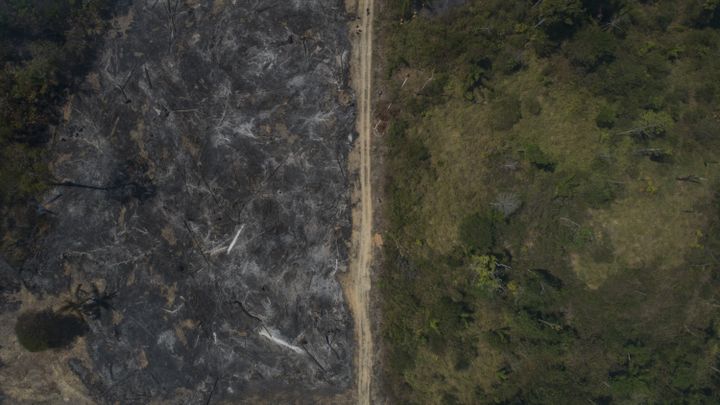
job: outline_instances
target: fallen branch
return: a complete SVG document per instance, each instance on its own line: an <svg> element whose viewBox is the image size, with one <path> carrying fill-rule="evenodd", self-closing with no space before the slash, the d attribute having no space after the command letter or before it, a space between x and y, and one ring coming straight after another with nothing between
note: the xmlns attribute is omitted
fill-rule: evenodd
<svg viewBox="0 0 720 405"><path fill-rule="evenodd" d="M700 183L705 179L698 176L692 175L687 175L689 176L684 176L676 177L676 180L681 181L696 183Z"/></svg>
<svg viewBox="0 0 720 405"><path fill-rule="evenodd" d="M216 377L213 385L209 393L208 397L206 401L206 405L209 405L212 398L216 389L219 379L219 377Z"/></svg>
<svg viewBox="0 0 720 405"><path fill-rule="evenodd" d="M232 302L236 304L237 304L243 312L244 313L249 317L263 324L263 320L259 317L255 315L254 315L247 310L241 301L237 300L236 300Z"/></svg>
<svg viewBox="0 0 720 405"><path fill-rule="evenodd" d="M190 227L186 220L183 220L184 225L187 230L189 233L193 242L193 248L201 254L205 261L208 266L212 266L208 258L205 254L201 248L199 243L196 238L194 233Z"/></svg>

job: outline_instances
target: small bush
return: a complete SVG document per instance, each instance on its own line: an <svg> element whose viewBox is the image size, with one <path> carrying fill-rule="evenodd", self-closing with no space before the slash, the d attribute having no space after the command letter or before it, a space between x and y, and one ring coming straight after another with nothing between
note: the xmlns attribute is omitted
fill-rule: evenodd
<svg viewBox="0 0 720 405"><path fill-rule="evenodd" d="M694 27L700 28L711 27L716 28L720 27L720 2L710 0L708 1L700 1L688 2L686 7L687 23Z"/></svg>
<svg viewBox="0 0 720 405"><path fill-rule="evenodd" d="M498 290L502 287L502 281L497 272L497 261L494 256L485 255L481 256L471 256L469 265L474 277L474 287L482 292L488 293L492 293Z"/></svg>
<svg viewBox="0 0 720 405"><path fill-rule="evenodd" d="M646 140L663 137L674 128L674 120L668 113L664 112L644 111L639 118L634 124L635 128L631 131L631 135L637 140Z"/></svg>
<svg viewBox="0 0 720 405"><path fill-rule="evenodd" d="M615 255L613 247L609 243L605 242L606 243L597 243L592 246L590 250L590 254L593 261L597 263L612 263L615 259Z"/></svg>
<svg viewBox="0 0 720 405"><path fill-rule="evenodd" d="M585 14L581 0L547 0L540 3L536 9L538 14L537 20L543 20L542 28L547 34L552 39L558 40L570 36L576 29L582 25Z"/></svg>
<svg viewBox="0 0 720 405"><path fill-rule="evenodd" d="M605 207L613 201L614 201L618 193L615 187L611 183L604 181L593 181L585 184L582 191L582 198L590 207L597 208Z"/></svg>
<svg viewBox="0 0 720 405"><path fill-rule="evenodd" d="M459 228L459 234L461 243L469 250L483 254L489 252L495 244L496 228L495 220L489 215L473 214L464 219Z"/></svg>
<svg viewBox="0 0 720 405"><path fill-rule="evenodd" d="M387 137L389 146L393 147L397 147L401 145L405 142L406 132L409 127L409 125L407 121L400 119L394 119L390 124L387 133Z"/></svg>
<svg viewBox="0 0 720 405"><path fill-rule="evenodd" d="M720 139L720 122L711 115L698 110L692 110L687 112L683 118L686 124L686 134L699 142L706 144L711 141Z"/></svg>
<svg viewBox="0 0 720 405"><path fill-rule="evenodd" d="M529 112L533 115L537 116L538 115L542 112L542 106L540 102L535 98L534 97L526 100L526 107Z"/></svg>
<svg viewBox="0 0 720 405"><path fill-rule="evenodd" d="M597 115L595 121L597 126L600 128L610 129L615 125L616 121L616 113L612 107L605 105L600 109Z"/></svg>
<svg viewBox="0 0 720 405"><path fill-rule="evenodd" d="M465 97L471 101L474 101L473 91L483 86L483 84L489 80L490 71L492 67L491 63L484 60L469 65L467 73L465 77L464 84L466 94Z"/></svg>
<svg viewBox="0 0 720 405"><path fill-rule="evenodd" d="M616 39L612 34L593 25L579 32L572 41L567 45L567 55L572 63L589 71L593 70L598 66L604 63L611 62L614 58L614 53L617 47Z"/></svg>
<svg viewBox="0 0 720 405"><path fill-rule="evenodd" d="M589 87L593 89L597 95L603 96L615 103L620 111L625 115L632 115L640 108L657 108L657 104L661 101L660 97L665 93L668 87L666 79L670 71L670 65L666 58L657 51L652 51L641 56L633 55L619 56L610 63L601 65L596 68L595 72L586 76Z"/></svg>
<svg viewBox="0 0 720 405"><path fill-rule="evenodd" d="M405 150L408 161L415 163L424 162L428 161L431 157L430 151L420 139L412 138L407 141L407 145Z"/></svg>
<svg viewBox="0 0 720 405"><path fill-rule="evenodd" d="M719 92L718 87L715 83L703 83L703 85L698 88L696 92L696 96L698 100L705 104L710 104L714 103L717 98Z"/></svg>
<svg viewBox="0 0 720 405"><path fill-rule="evenodd" d="M503 73L507 74L511 74L520 71L525 65L524 55L521 50L515 49L506 49L497 57L498 63L498 67Z"/></svg>
<svg viewBox="0 0 720 405"><path fill-rule="evenodd" d="M499 99L494 102L491 107L491 125L494 130L510 130L521 118L520 102L516 97L506 96Z"/></svg>
<svg viewBox="0 0 720 405"><path fill-rule="evenodd" d="M554 172L556 164L554 160L549 157L545 152L540 149L540 147L534 144L526 145L525 152L525 157L531 164L537 168L547 172Z"/></svg>
<svg viewBox="0 0 720 405"><path fill-rule="evenodd" d="M78 337L83 335L87 330L87 325L83 319L75 316L57 313L51 310L45 310L38 312L26 312L20 315L15 326L16 335L20 344L26 349L31 352L36 352L51 349L67 347Z"/></svg>

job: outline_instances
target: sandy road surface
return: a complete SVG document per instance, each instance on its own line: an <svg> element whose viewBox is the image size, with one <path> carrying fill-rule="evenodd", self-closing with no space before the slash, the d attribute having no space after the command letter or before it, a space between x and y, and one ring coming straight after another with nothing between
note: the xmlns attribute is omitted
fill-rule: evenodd
<svg viewBox="0 0 720 405"><path fill-rule="evenodd" d="M357 343L356 376L357 402L361 405L369 405L371 401L371 383L373 372L373 342L370 313L371 264L372 260L372 222L373 218L371 172L371 144L372 128L371 124L373 28L373 0L355 0L356 13L359 18L352 26L354 53L353 81L357 97L358 112L356 126L359 136L356 146L359 150L359 203L353 216L354 226L353 238L354 254L351 266L350 282L346 289L348 300L353 310Z"/></svg>

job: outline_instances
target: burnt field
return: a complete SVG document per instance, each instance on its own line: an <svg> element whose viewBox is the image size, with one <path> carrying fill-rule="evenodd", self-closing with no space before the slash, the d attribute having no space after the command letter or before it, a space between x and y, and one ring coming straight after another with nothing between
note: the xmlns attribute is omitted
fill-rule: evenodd
<svg viewBox="0 0 720 405"><path fill-rule="evenodd" d="M115 403L249 401L256 396L313 401L345 392L352 385L353 324L336 277L347 269L350 228L348 155L354 135L354 97L348 86L349 46L344 5L339 1L134 1L120 7L87 75L62 110L64 115L48 144L51 182L41 201L43 220L29 258L19 265L0 262L3 282L0 396L13 403L57 402L67 397L81 402ZM80 337L63 347L25 354L12 328L20 314L45 310L74 313L87 324Z"/></svg>

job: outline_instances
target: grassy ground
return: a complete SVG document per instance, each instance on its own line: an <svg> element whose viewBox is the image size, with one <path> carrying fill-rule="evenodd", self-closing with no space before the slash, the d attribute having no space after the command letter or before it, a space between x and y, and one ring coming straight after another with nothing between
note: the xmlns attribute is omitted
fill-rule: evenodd
<svg viewBox="0 0 720 405"><path fill-rule="evenodd" d="M383 85L387 98L388 190L386 264L381 286L384 298L384 333L389 352L389 387L402 403L598 403L717 402L720 398L716 304L720 250L719 147L716 78L720 77L720 65L712 55L720 49L720 37L714 15L720 8L709 3L699 10L695 3L619 1L549 1L535 2L471 1L438 17L415 11L403 2L386 2L382 29L388 67Z"/></svg>

